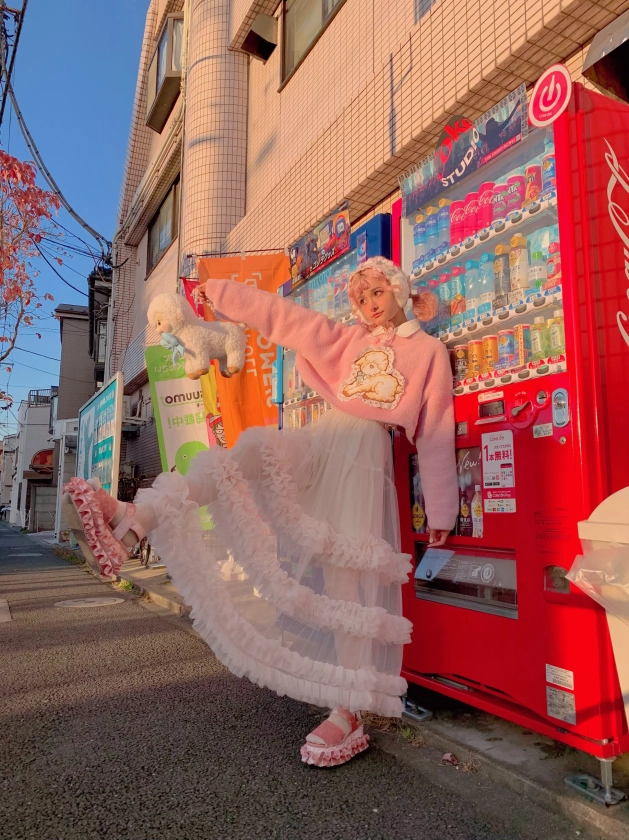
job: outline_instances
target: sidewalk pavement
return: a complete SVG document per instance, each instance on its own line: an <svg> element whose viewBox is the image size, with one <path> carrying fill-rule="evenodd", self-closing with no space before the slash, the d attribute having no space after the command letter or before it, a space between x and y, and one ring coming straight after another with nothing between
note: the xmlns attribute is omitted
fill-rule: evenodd
<svg viewBox="0 0 629 840"><path fill-rule="evenodd" d="M377 745L412 767L418 760L417 744L434 754L436 767L442 767L441 756L451 752L459 761L440 770L440 774L475 774L480 793L489 780L506 786L552 813L562 815L610 840L626 840L629 836L629 799L611 808L593 803L569 790L563 781L566 776L586 773L599 778L599 762L589 755L502 719L436 693L410 686L409 698L433 713L432 719L418 723L405 718L401 726L391 726L382 720L383 731L378 731L379 721L370 721ZM131 584L137 593L163 609L189 620L190 609L170 580L165 567L143 567L138 560L130 560L121 567L117 582ZM629 753L613 762L614 786L629 795ZM74 552L58 547L59 552L73 555L76 563L84 560L78 549ZM48 538L30 535L50 545Z"/></svg>

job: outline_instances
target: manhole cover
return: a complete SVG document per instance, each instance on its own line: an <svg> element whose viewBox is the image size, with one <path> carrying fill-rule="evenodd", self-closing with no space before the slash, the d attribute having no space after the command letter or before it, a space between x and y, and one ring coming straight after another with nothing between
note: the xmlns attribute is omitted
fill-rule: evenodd
<svg viewBox="0 0 629 840"><path fill-rule="evenodd" d="M123 602L125 602L123 598L98 597L96 598L85 598L75 599L58 602L54 604L55 607L72 608L83 608L108 606Z"/></svg>

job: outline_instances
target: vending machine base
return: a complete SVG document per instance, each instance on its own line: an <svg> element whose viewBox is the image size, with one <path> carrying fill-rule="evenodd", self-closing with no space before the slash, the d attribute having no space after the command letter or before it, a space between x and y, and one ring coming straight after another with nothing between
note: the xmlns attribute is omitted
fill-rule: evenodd
<svg viewBox="0 0 629 840"><path fill-rule="evenodd" d="M588 774L582 774L569 776L564 779L566 785L572 790L592 801L607 806L617 805L626 798L623 792L613 787L613 776L612 763L615 759L600 759L601 771L601 776L600 780Z"/></svg>

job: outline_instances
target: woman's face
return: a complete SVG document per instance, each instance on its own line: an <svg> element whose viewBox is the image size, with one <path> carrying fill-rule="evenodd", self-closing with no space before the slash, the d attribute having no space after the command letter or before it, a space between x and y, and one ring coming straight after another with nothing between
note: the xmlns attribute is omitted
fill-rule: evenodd
<svg viewBox="0 0 629 840"><path fill-rule="evenodd" d="M400 307L395 298L394 293L390 285L383 275L373 269L367 269L360 274L368 284L367 288L361 291L358 296L358 304L363 315L368 322L378 325L392 321L399 313Z"/></svg>

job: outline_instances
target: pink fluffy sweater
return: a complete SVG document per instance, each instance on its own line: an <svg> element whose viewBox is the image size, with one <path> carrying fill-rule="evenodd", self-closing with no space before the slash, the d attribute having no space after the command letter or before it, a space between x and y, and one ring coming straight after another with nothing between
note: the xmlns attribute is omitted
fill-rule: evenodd
<svg viewBox="0 0 629 840"><path fill-rule="evenodd" d="M431 528L448 531L454 526L458 509L458 491L454 446L454 418L451 369L447 351L442 343L419 329L407 337L395 336L388 346L363 327L342 325L319 313L306 309L280 297L230 280L208 280L205 286L206 294L218 315L237 322L245 322L275 343L295 350L298 369L305 383L336 408L355 416L401 427L417 448L428 523Z"/></svg>

